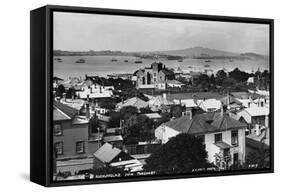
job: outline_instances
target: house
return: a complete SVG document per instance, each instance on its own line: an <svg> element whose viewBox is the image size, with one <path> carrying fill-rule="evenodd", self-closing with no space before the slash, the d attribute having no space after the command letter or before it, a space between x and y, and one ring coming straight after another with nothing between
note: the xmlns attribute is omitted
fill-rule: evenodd
<svg viewBox="0 0 281 192"><path fill-rule="evenodd" d="M181 133L187 133L195 136L199 138L205 146L206 151L208 152L208 162L213 163L222 169L226 168L231 165L236 165L241 164L245 162L245 135L246 125L238 121L233 119L227 115L222 113L213 112L207 113L195 115L193 118L190 116L184 116L170 121L159 126L155 131L155 137L163 143L167 143L169 139Z"/></svg>
<svg viewBox="0 0 281 192"><path fill-rule="evenodd" d="M223 105L228 107L226 108L230 111L238 111L245 107L245 106L242 105L244 104L233 96L229 94L226 95L226 96L220 99L220 100L222 104Z"/></svg>
<svg viewBox="0 0 281 192"><path fill-rule="evenodd" d="M214 99L205 99L203 100L198 100L196 101L198 106L202 109L207 112L211 112L218 111L220 109L221 109L222 104L220 100Z"/></svg>
<svg viewBox="0 0 281 192"><path fill-rule="evenodd" d="M53 138L54 144L56 151L57 159L70 158L80 158L87 155L88 146L87 146L89 126L89 120L81 116L78 116L78 111L75 109L59 102L54 101L53 110L53 117L54 115L53 124L53 133L54 137Z"/></svg>
<svg viewBox="0 0 281 192"><path fill-rule="evenodd" d="M238 116L240 120L245 122L248 124L248 128L250 132L250 133L254 133L259 134L262 128L265 127L269 127L269 118L270 114L269 107L259 104L257 105L250 105L249 107L237 112L237 116Z"/></svg>
<svg viewBox="0 0 281 192"><path fill-rule="evenodd" d="M142 166L144 166L136 159L135 159L122 150L118 148L117 148L112 145L108 143L106 143L101 147L94 153L93 160L93 164L95 168L101 168L107 166L115 167L118 168L122 168L126 171L128 171L133 172L142 170Z"/></svg>
<svg viewBox="0 0 281 192"><path fill-rule="evenodd" d="M123 141L123 137L120 135L107 135L109 136L105 136L103 137L103 141L104 143L108 143L116 147L121 148L122 148Z"/></svg>
<svg viewBox="0 0 281 192"><path fill-rule="evenodd" d="M138 109L144 108L148 106L149 106L148 102L145 101L137 97L133 97L133 98L128 99L117 104L116 105L117 109L119 110L124 107L128 106L132 106L137 108Z"/></svg>
<svg viewBox="0 0 281 192"><path fill-rule="evenodd" d="M167 81L175 79L175 77L174 72L164 66L163 63L159 62L153 62L150 67L147 67L143 69L140 69L135 73L137 77L136 86L137 89L141 89L152 88L165 90L167 87Z"/></svg>
<svg viewBox="0 0 281 192"><path fill-rule="evenodd" d="M251 158L251 156L254 155L260 160L262 161L258 162L251 162L251 163L248 168L254 168L258 166L258 163L262 163L264 165L259 165L265 167L269 167L270 163L269 154L270 156L270 136L269 132L270 132L269 128L263 128L260 133L252 133L246 136L246 158L252 159Z"/></svg>
<svg viewBox="0 0 281 192"><path fill-rule="evenodd" d="M113 92L114 88L113 86L103 86L95 83L89 86L82 86L80 91L77 92L77 93L78 98L85 99L89 99L87 98L94 99L98 99L111 98L113 96Z"/></svg>
<svg viewBox="0 0 281 192"><path fill-rule="evenodd" d="M165 93L164 92L162 97L162 95L159 95L150 99L148 102L149 106L152 111L157 111L162 109L164 105L165 106L169 106L174 105L174 102L171 100L167 99L167 94Z"/></svg>
<svg viewBox="0 0 281 192"><path fill-rule="evenodd" d="M99 147L97 142L89 143L89 119L84 116L78 115L78 110L62 103L55 101L53 103L53 144L54 152L56 159L56 172L69 172L73 174L78 171L90 169L92 168L92 160L89 164L89 158L91 158L93 152L95 152Z"/></svg>
<svg viewBox="0 0 281 192"><path fill-rule="evenodd" d="M185 84L182 83L174 79L172 80L167 80L167 86L173 88L180 88L184 86Z"/></svg>
<svg viewBox="0 0 281 192"><path fill-rule="evenodd" d="M163 117L158 113L147 113L143 115L150 119L154 121L158 121Z"/></svg>
<svg viewBox="0 0 281 192"><path fill-rule="evenodd" d="M247 81L248 86L250 84L254 84L254 77L249 77Z"/></svg>

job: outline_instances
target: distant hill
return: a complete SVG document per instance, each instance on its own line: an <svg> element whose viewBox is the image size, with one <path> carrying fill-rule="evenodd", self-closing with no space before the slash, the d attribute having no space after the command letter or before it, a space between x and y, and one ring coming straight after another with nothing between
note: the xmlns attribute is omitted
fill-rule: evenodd
<svg viewBox="0 0 281 192"><path fill-rule="evenodd" d="M169 55L174 55L186 57L192 57L190 58L197 57L205 57L226 56L230 57L233 56L239 56L239 53L235 53L223 51L218 50L214 49L207 48L201 47L192 47L194 48L181 49L177 50L161 51L157 53Z"/></svg>
<svg viewBox="0 0 281 192"><path fill-rule="evenodd" d="M249 59L268 59L268 56L247 52L249 53L239 53L229 52L197 46L197 47L188 48L184 49L173 50L163 51L152 51L132 52L114 51L110 50L96 51L90 50L92 51L70 51L54 50L54 56L98 56L102 55L109 56L134 56L146 59L149 59L159 57L165 58L169 60L176 60L184 58L207 59L238 59L242 60Z"/></svg>
<svg viewBox="0 0 281 192"><path fill-rule="evenodd" d="M262 55L254 53L249 53L251 52L247 53L243 53L239 55L242 57L248 59L267 59L270 57L268 56Z"/></svg>

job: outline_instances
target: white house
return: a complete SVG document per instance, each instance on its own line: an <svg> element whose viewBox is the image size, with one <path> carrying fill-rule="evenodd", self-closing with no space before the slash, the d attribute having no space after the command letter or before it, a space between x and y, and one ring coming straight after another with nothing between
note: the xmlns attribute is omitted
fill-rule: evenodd
<svg viewBox="0 0 281 192"><path fill-rule="evenodd" d="M138 109L144 108L148 106L149 106L148 102L145 101L137 97L133 97L133 98L128 99L117 104L116 106L118 110L119 110L124 107L128 106L132 106L137 108Z"/></svg>
<svg viewBox="0 0 281 192"><path fill-rule="evenodd" d="M109 98L113 96L113 92L111 91L115 88L111 86L103 86L98 84L94 84L89 86L84 86L81 91L79 91L77 92L77 96L82 99L87 99L88 97L94 99L105 98Z"/></svg>
<svg viewBox="0 0 281 192"><path fill-rule="evenodd" d="M207 99L203 100L197 100L197 105L202 109L207 112L213 112L218 110L221 109L221 105L222 105L221 101L216 99Z"/></svg>
<svg viewBox="0 0 281 192"><path fill-rule="evenodd" d="M222 169L226 168L228 166L241 164L245 162L245 132L247 125L236 120L226 115L219 113L211 112L213 113L207 113L196 115L192 118L192 120L190 116L184 116L174 120L170 121L159 126L155 131L155 136L160 142L164 143L168 142L171 138L181 133L187 133L195 136L199 138L205 144L205 148L208 153L208 162L213 163Z"/></svg>
<svg viewBox="0 0 281 192"><path fill-rule="evenodd" d="M237 115L240 119L244 118L242 119L249 125L248 127L250 132L253 133L259 134L262 128L263 129L265 127L269 127L269 113L270 115L269 107L265 106L262 106L254 104L252 105L249 106L249 107L242 110L237 113Z"/></svg>

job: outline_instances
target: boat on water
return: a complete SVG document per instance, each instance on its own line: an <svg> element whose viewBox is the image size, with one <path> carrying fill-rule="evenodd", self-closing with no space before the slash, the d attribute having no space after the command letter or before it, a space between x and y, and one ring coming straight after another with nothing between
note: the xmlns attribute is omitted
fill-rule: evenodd
<svg viewBox="0 0 281 192"><path fill-rule="evenodd" d="M128 60L124 60L124 62L128 62Z"/></svg>
<svg viewBox="0 0 281 192"><path fill-rule="evenodd" d="M86 62L85 59L79 59L75 62L78 63L85 63Z"/></svg>
<svg viewBox="0 0 281 192"><path fill-rule="evenodd" d="M179 59L178 62L183 62L183 60L181 59Z"/></svg>
<svg viewBox="0 0 281 192"><path fill-rule="evenodd" d="M211 65L208 64L204 65L204 67L211 67L209 66Z"/></svg>
<svg viewBox="0 0 281 192"><path fill-rule="evenodd" d="M209 60L205 60L205 62L211 62L211 60L207 59Z"/></svg>
<svg viewBox="0 0 281 192"><path fill-rule="evenodd" d="M138 63L143 63L143 61L141 60L137 60L133 63L140 64Z"/></svg>
<svg viewBox="0 0 281 192"><path fill-rule="evenodd" d="M62 62L62 59L60 58L55 58L55 61L60 62Z"/></svg>
<svg viewBox="0 0 281 192"><path fill-rule="evenodd" d="M113 59L110 61L115 62L117 61L117 59Z"/></svg>
<svg viewBox="0 0 281 192"><path fill-rule="evenodd" d="M188 66L188 68L192 68L192 66Z"/></svg>

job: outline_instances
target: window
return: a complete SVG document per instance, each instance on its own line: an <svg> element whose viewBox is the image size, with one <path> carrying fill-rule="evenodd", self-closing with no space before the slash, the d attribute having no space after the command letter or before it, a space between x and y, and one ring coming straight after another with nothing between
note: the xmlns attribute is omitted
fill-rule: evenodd
<svg viewBox="0 0 281 192"><path fill-rule="evenodd" d="M231 132L231 143L232 145L237 146L238 144L238 130L234 130L232 131Z"/></svg>
<svg viewBox="0 0 281 192"><path fill-rule="evenodd" d="M55 145L55 151L56 155L62 155L63 153L63 142L56 142Z"/></svg>
<svg viewBox="0 0 281 192"><path fill-rule="evenodd" d="M77 142L76 143L76 153L84 153L85 151L85 145L84 141L79 141Z"/></svg>
<svg viewBox="0 0 281 192"><path fill-rule="evenodd" d="M220 134L215 134L215 143L222 141L222 133L218 133Z"/></svg>
<svg viewBox="0 0 281 192"><path fill-rule="evenodd" d="M60 124L55 124L54 127L54 132L55 136L58 136L62 135L62 128Z"/></svg>

